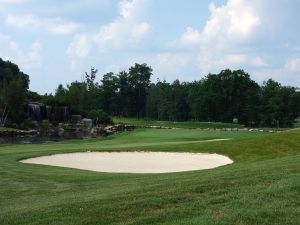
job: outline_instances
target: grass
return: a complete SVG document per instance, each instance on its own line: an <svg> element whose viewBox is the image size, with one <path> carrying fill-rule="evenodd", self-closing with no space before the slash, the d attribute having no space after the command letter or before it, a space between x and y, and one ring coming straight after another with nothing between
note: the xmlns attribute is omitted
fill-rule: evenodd
<svg viewBox="0 0 300 225"><path fill-rule="evenodd" d="M112 120L116 123L123 123L132 125L149 126L160 126L164 127L181 128L188 128L192 129L199 128L243 128L244 126L239 124L229 123L209 122L189 121L182 122L162 121L157 121L144 119L130 118L124 118L116 117Z"/></svg>
<svg viewBox="0 0 300 225"><path fill-rule="evenodd" d="M234 132L190 130L166 130L140 129L132 132L128 132L104 138L37 145L0 145L0 224L11 225L44 225L69 225L130 224L201 224L205 225L222 224L237 224L241 225L264 224L282 224L286 225L299 224L300 203L300 128L274 134L266 132ZM236 163L210 170L163 174L119 174L101 173L72 169L39 165L22 164L16 161L27 157L65 152L84 151L131 151L136 150L169 151L214 152L230 156ZM223 142L199 142L215 138L234 138Z"/></svg>
<svg viewBox="0 0 300 225"><path fill-rule="evenodd" d="M11 128L3 127L0 126L0 131L18 131L18 129Z"/></svg>

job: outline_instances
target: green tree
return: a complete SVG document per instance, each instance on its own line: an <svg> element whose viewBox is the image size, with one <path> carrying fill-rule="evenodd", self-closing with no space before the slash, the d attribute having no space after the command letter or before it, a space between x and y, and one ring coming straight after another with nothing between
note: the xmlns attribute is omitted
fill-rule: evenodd
<svg viewBox="0 0 300 225"><path fill-rule="evenodd" d="M130 107L131 109L130 102L130 98L131 88L129 82L129 74L125 71L121 71L117 76L117 83L118 81L117 87L118 85L117 101L118 115L120 116L124 116L126 117L130 115Z"/></svg>
<svg viewBox="0 0 300 225"><path fill-rule="evenodd" d="M59 84L59 85L55 91L55 102L57 106L61 106L66 105L68 104L67 99L67 91L69 91L65 88L64 88L62 84Z"/></svg>
<svg viewBox="0 0 300 225"><path fill-rule="evenodd" d="M103 110L111 115L116 115L117 109L117 102L118 96L117 98L118 86L118 78L112 73L108 73L104 75L103 74L103 79L101 81L102 85L101 88L102 98L101 96L102 108Z"/></svg>
<svg viewBox="0 0 300 225"><path fill-rule="evenodd" d="M66 105L70 106L71 113L76 114L80 114L84 116L86 116L89 110L87 106L88 102L87 98L88 94L87 85L85 82L74 81L76 82L73 82L69 85L67 85L67 91L66 95L67 99Z"/></svg>
<svg viewBox="0 0 300 225"><path fill-rule="evenodd" d="M25 74L19 70L18 66L8 61L3 61L0 57L0 106L1 116L0 122L3 126L9 120L15 123L19 123L23 121L25 117L24 110L24 105L29 84L29 76Z"/></svg>
<svg viewBox="0 0 300 225"><path fill-rule="evenodd" d="M187 87L188 87L187 83L180 83L180 81L179 80L175 80L171 85L172 95L171 97L172 103L171 102L172 108L170 114L170 116L171 120L176 121L181 121L188 120L189 118L189 110L190 112L189 106L187 102L187 94L188 96Z"/></svg>
<svg viewBox="0 0 300 225"><path fill-rule="evenodd" d="M112 122L112 121L109 115L102 110L100 109L96 110L91 110L87 115L87 117L92 119L94 124L96 125L103 124L111 124Z"/></svg>
<svg viewBox="0 0 300 225"><path fill-rule="evenodd" d="M147 111L147 116L150 118L160 120L171 120L172 98L172 90L170 84L165 81L159 81L155 84L152 84L150 87L149 92L147 96Z"/></svg>
<svg viewBox="0 0 300 225"><path fill-rule="evenodd" d="M248 124L254 119L253 110L256 110L253 106L254 99L257 100L257 95L252 95L255 93L259 93L259 86L255 81L251 80L249 75L242 70L230 71L232 70L224 70L217 74L210 74L200 82L195 82L192 88L193 91L189 93L189 103L190 101L193 116L203 120L226 122L231 122L236 117L240 123ZM247 107L251 101L252 107Z"/></svg>
<svg viewBox="0 0 300 225"><path fill-rule="evenodd" d="M97 84L96 85L95 80L98 70L93 67L91 67L90 72L90 73L85 72L85 81L87 85L87 87L89 90L95 88L95 87Z"/></svg>
<svg viewBox="0 0 300 225"><path fill-rule="evenodd" d="M292 126L296 117L299 116L299 108L300 98L296 88L293 87L283 86L279 83L271 79L263 84L262 89L262 105L260 113L261 124L262 126L283 127Z"/></svg>
<svg viewBox="0 0 300 225"><path fill-rule="evenodd" d="M130 97L130 102L132 106L131 109L131 116L135 116L139 118L145 116L146 97L150 86L151 81L150 81L152 74L152 68L150 67L146 64L138 64L136 63L135 65L129 68L129 84L131 88Z"/></svg>

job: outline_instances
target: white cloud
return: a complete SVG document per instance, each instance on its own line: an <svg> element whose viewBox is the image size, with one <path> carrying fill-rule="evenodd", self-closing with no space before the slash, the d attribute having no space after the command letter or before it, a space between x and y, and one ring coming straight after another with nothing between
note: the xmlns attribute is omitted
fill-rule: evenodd
<svg viewBox="0 0 300 225"><path fill-rule="evenodd" d="M209 52L203 51L198 55L198 67L203 73L216 72L219 70L230 67L231 68L237 68L244 64L247 60L247 56L243 54L223 54L217 53L213 54Z"/></svg>
<svg viewBox="0 0 300 225"><path fill-rule="evenodd" d="M251 73L253 79L254 79L261 84L265 81L272 78L273 79L280 82L282 81L282 77L283 71L281 68L272 68L274 69L269 69L253 70ZM290 75L288 74L287 74L288 76Z"/></svg>
<svg viewBox="0 0 300 225"><path fill-rule="evenodd" d="M206 73L226 68L241 68L245 66L260 67L267 66L267 65L260 56L253 56L253 53L248 54L246 49L239 48L244 45L252 38L255 31L261 24L261 18L257 11L257 5L253 2L242 0L228 0L226 4L218 7L212 2L209 6L210 16L201 30L195 29L191 27L187 27L185 32L177 39L169 44L170 47L179 48L188 48L190 52L196 59L198 67L202 73ZM190 47L193 47L192 52Z"/></svg>
<svg viewBox="0 0 300 225"><path fill-rule="evenodd" d="M3 34L0 33L0 41L3 42L8 40L11 38L7 35Z"/></svg>
<svg viewBox="0 0 300 225"><path fill-rule="evenodd" d="M123 59L119 61L116 61L109 65L104 67L102 71L108 72L112 71L116 73L123 70L128 70L130 65L131 66L137 63L145 63L152 67L154 74L152 78L153 81L156 81L156 79L165 80L172 83L175 79L179 79L185 82L192 79L186 75L191 75L190 71L191 67L190 66L190 62L194 60L189 54L185 53L177 53L161 52L159 53L155 53L145 54L138 56L134 56Z"/></svg>
<svg viewBox="0 0 300 225"><path fill-rule="evenodd" d="M143 15L142 13L145 9L147 4L147 0L134 0L130 1L124 0L119 3L119 11L120 17L114 21L108 24L101 27L99 32L96 33L93 38L94 42L101 48L110 46L119 48L120 47L133 47L142 39L148 34L151 25L147 22L143 21Z"/></svg>
<svg viewBox="0 0 300 225"><path fill-rule="evenodd" d="M79 34L75 36L73 40L70 44L67 50L67 54L71 60L71 67L73 68L75 67L77 62L79 59L83 59L87 57L90 51L90 47L89 43L88 36L84 34Z"/></svg>
<svg viewBox="0 0 300 225"><path fill-rule="evenodd" d="M228 47L229 45L237 42L241 42L245 40L250 37L254 30L261 24L261 20L258 14L256 14L254 5L251 5L251 2L244 0L230 0L224 6L216 7L214 3L209 4L210 17L207 21L203 29L200 31L191 27L187 27L186 31L182 34L180 38L175 40L176 41L171 42L171 46L175 46L184 47L191 45L199 45L202 47L212 46L222 48Z"/></svg>
<svg viewBox="0 0 300 225"><path fill-rule="evenodd" d="M247 58L248 57L244 54L231 54L227 56L226 56L224 61L224 65L233 64L244 64L246 62Z"/></svg>
<svg viewBox="0 0 300 225"><path fill-rule="evenodd" d="M226 68L237 69L242 69L249 68L253 69L264 68L269 66L260 56L256 56L245 54L227 54L224 52L220 52L213 54L210 52L201 52L198 56L197 64L202 73L217 72L221 70Z"/></svg>
<svg viewBox="0 0 300 225"><path fill-rule="evenodd" d="M207 21L202 33L204 40L208 41L224 39L231 39L238 40L243 39L248 37L257 26L261 23L260 19L258 15L256 15L255 10L252 5L248 1L244 0L229 0L226 5L220 7L216 7L214 3L209 4L209 9L211 13L210 19Z"/></svg>
<svg viewBox="0 0 300 225"><path fill-rule="evenodd" d="M256 67L265 67L269 65L259 56L258 56L256 57L251 60L251 64Z"/></svg>
<svg viewBox="0 0 300 225"><path fill-rule="evenodd" d="M177 71L178 73L178 69L183 67L187 65L188 64L190 59L189 55L181 53L159 53L150 59L154 65L160 69L162 71L169 72L173 72Z"/></svg>
<svg viewBox="0 0 300 225"><path fill-rule="evenodd" d="M42 66L42 58L43 60L42 51L42 44L38 41L33 42L29 48L30 49L25 49L19 46L20 45L11 38L11 37L4 35L0 35L0 41L2 45L0 45L0 53L1 57L5 60L9 60L16 63L20 66L21 70L29 70L39 68Z"/></svg>
<svg viewBox="0 0 300 225"><path fill-rule="evenodd" d="M224 60L221 60L222 64L226 67L228 65L246 65L256 67L265 67L269 65L259 56L257 56L255 57L244 54L231 54L226 56L225 56Z"/></svg>
<svg viewBox="0 0 300 225"><path fill-rule="evenodd" d="M30 14L22 15L11 15L11 14L6 16L5 20L5 24L8 26L14 27L20 29L37 32L45 32L56 35L66 35L74 33L79 27L80 26L76 23L63 20L65 19L59 18L45 18Z"/></svg>
<svg viewBox="0 0 300 225"><path fill-rule="evenodd" d="M28 52L26 53L22 52L21 51L19 56L22 64L23 64L26 69L38 68L41 67L42 51L42 45L40 42L36 41L31 46Z"/></svg>
<svg viewBox="0 0 300 225"><path fill-rule="evenodd" d="M174 47L186 47L198 45L201 43L201 34L198 30L194 29L191 27L187 27L185 32L182 34L180 38L176 40L171 42L169 45L169 46Z"/></svg>
<svg viewBox="0 0 300 225"><path fill-rule="evenodd" d="M106 50L134 48L148 35L150 28L150 24L144 20L144 16L147 6L148 0L124 0L119 3L119 17L115 20L101 27L98 32L83 33L79 35L75 35L67 50L67 54L70 58L74 67L76 61L82 60L88 56L91 48L97 47L102 51Z"/></svg>
<svg viewBox="0 0 300 225"><path fill-rule="evenodd" d="M299 76L293 72L290 72L283 67L281 68L273 68L267 69L255 70L251 71L252 78L258 82L261 83L263 83L263 81L267 81L268 79L272 79L282 84L283 85L287 85L295 87L300 87Z"/></svg>
<svg viewBox="0 0 300 225"><path fill-rule="evenodd" d="M18 4L26 2L28 0L0 0L0 4Z"/></svg>
<svg viewBox="0 0 300 225"><path fill-rule="evenodd" d="M289 60L288 61L285 65L284 68L292 72L300 72L300 58L293 58Z"/></svg>
<svg viewBox="0 0 300 225"><path fill-rule="evenodd" d="M119 13L122 18L129 20L138 20L144 16L146 9L147 3L148 5L148 0L121 0L119 4Z"/></svg>
<svg viewBox="0 0 300 225"><path fill-rule="evenodd" d="M214 68L218 70L223 69L228 67L228 65L231 65L231 67L239 67L245 63L247 62L248 58L245 54L233 54L223 55L217 54L203 53L199 55L198 60L198 66L201 71L205 73L212 72L211 69Z"/></svg>

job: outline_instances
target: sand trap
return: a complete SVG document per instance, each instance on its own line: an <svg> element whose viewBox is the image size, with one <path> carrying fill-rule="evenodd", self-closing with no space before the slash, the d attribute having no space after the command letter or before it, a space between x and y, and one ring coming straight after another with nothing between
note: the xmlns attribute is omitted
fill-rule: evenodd
<svg viewBox="0 0 300 225"><path fill-rule="evenodd" d="M162 173L186 171L209 169L233 163L231 159L225 156L216 154L196 153L181 153L159 152L84 152L76 153L59 154L26 159L21 161L24 163L48 165L72 168L102 172L125 173Z"/></svg>

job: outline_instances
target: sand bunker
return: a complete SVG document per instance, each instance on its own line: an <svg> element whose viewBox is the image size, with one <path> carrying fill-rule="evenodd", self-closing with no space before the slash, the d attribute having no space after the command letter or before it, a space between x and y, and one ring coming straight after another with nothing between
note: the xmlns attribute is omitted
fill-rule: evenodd
<svg viewBox="0 0 300 225"><path fill-rule="evenodd" d="M81 152L79 153L75 153L59 154L39 157L22 160L23 163L38 164L55 166L72 168L102 172L125 173L162 173L186 171L209 169L233 163L232 160L225 156L216 154L196 153L181 153L159 152Z"/></svg>

